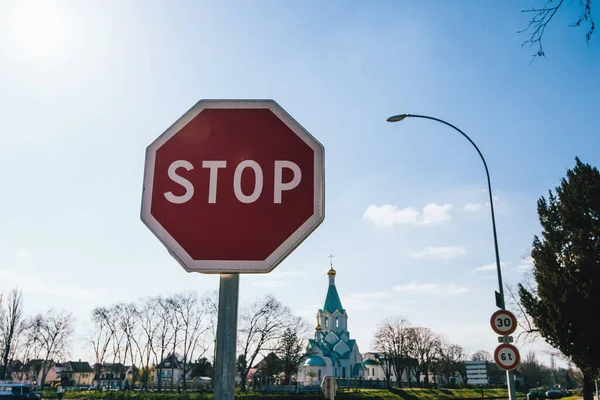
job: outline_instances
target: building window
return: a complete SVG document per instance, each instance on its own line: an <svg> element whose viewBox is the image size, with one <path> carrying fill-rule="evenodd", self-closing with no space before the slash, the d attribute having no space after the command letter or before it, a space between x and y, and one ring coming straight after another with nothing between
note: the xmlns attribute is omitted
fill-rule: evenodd
<svg viewBox="0 0 600 400"><path fill-rule="evenodd" d="M372 370L372 375L375 376L375 372L373 367Z"/></svg>
<svg viewBox="0 0 600 400"><path fill-rule="evenodd" d="M325 328L328 328L328 319L326 316L324 320L325 324Z"/></svg>
<svg viewBox="0 0 600 400"><path fill-rule="evenodd" d="M369 376L370 371L367 367L366 372L366 376Z"/></svg>
<svg viewBox="0 0 600 400"><path fill-rule="evenodd" d="M342 367L342 378L346 378L345 367Z"/></svg>
<svg viewBox="0 0 600 400"><path fill-rule="evenodd" d="M321 377L321 369L319 369L318 372L318 378L320 381Z"/></svg>
<svg viewBox="0 0 600 400"><path fill-rule="evenodd" d="M338 328L339 328L339 319L337 316L335 322L335 327Z"/></svg>

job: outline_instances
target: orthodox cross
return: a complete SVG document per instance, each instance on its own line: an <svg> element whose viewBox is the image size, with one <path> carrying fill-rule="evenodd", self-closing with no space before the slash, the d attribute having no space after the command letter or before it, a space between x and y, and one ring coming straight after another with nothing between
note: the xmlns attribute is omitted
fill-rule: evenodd
<svg viewBox="0 0 600 400"><path fill-rule="evenodd" d="M332 269L332 265L333 259L335 256L332 254L331 254L327 257L330 258L330 266Z"/></svg>

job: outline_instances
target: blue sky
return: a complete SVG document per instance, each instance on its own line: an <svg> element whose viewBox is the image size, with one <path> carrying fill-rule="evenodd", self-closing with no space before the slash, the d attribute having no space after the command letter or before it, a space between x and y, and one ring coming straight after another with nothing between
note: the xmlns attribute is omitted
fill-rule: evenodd
<svg viewBox="0 0 600 400"><path fill-rule="evenodd" d="M596 37L586 46L583 29L568 28L577 17L576 4L560 12L545 33L546 58L530 62L535 49L521 47L529 16L520 12L537 2L459 2L357 1L305 2L131 1L47 2L5 1L0 4L0 136L3 206L0 210L0 290L19 285L25 292L26 311L31 314L52 307L70 309L78 318L78 333L82 335L93 307L190 289L202 291L218 289L218 276L185 273L139 219L145 147L197 101L204 98L273 98L324 144L326 151L326 219L322 226L271 274L241 277L241 304L269 292L312 323L327 290L328 255L333 252L339 293L349 316L349 329L363 351L370 350L376 324L387 316L402 315L416 325L428 326L471 351L493 350L498 341L489 326L497 284L494 272L482 267L495 262L483 165L471 145L451 129L430 121L413 119L394 124L386 123L387 116L406 112L443 118L464 130L475 141L488 161L495 196L500 250L505 281L512 286L522 279L533 235L539 232L535 201L557 185L575 159L600 166L599 143L600 48ZM87 357L79 344L72 355Z"/></svg>

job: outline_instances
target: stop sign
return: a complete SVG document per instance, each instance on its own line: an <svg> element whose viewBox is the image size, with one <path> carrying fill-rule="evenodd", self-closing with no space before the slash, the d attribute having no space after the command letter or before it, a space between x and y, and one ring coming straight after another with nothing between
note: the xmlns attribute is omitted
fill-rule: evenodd
<svg viewBox="0 0 600 400"><path fill-rule="evenodd" d="M147 147L142 200L142 220L186 270L210 273L247 272L269 272L288 256L324 219L324 147L273 100L201 100Z"/></svg>

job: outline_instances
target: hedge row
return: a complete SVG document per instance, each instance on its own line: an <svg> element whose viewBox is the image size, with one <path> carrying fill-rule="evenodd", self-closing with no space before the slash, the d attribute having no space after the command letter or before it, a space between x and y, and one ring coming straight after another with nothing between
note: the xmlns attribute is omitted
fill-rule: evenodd
<svg viewBox="0 0 600 400"><path fill-rule="evenodd" d="M482 391L475 389L394 389L366 389L338 392L335 400L459 400L482 399ZM213 393L185 393L165 392L103 391L105 392L91 391L74 392L69 391L65 393L64 399L97 400L213 400ZM283 394L268 394L249 392L236 392L236 398L240 400L266 399L271 400L324 400L322 393ZM484 389L483 393L484 399L506 399L508 395L506 389ZM57 399L58 395L54 392L45 392L41 394L44 399ZM519 396L525 397L524 393Z"/></svg>

